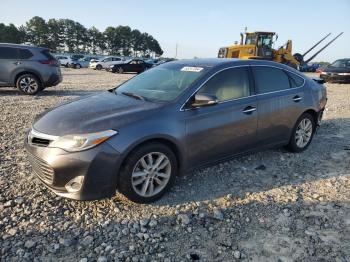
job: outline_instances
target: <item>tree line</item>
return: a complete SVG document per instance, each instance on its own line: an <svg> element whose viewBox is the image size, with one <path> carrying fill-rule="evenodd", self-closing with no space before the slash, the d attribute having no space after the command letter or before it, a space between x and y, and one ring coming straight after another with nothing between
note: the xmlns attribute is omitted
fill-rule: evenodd
<svg viewBox="0 0 350 262"><path fill-rule="evenodd" d="M103 32L99 31L96 27L87 28L78 22L68 19L50 19L46 21L39 16L35 16L28 21L25 25L18 27L12 24L6 25L0 22L0 42L15 43L27 43L48 48L55 52L86 53L132 56L140 56L145 57L162 55L163 51L158 42L153 36L135 29L132 29L128 26L107 27Z"/></svg>

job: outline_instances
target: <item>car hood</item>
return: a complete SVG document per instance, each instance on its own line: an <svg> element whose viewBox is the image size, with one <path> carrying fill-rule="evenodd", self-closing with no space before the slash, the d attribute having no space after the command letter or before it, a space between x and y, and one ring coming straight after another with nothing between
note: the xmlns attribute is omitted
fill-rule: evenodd
<svg viewBox="0 0 350 262"><path fill-rule="evenodd" d="M159 110L162 106L162 104L139 100L112 92L104 92L88 96L60 105L49 110L38 116L33 125L34 130L51 135L60 136L68 134L80 134L96 132L112 129L116 130L120 127L143 118Z"/></svg>
<svg viewBox="0 0 350 262"><path fill-rule="evenodd" d="M323 71L323 72L336 73L348 73L350 72L350 68L344 67L334 67L328 66L330 67L326 67Z"/></svg>

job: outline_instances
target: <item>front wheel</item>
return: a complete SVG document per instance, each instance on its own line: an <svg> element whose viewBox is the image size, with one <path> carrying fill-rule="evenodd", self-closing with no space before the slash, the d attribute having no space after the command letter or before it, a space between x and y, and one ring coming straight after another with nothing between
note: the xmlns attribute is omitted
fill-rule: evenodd
<svg viewBox="0 0 350 262"><path fill-rule="evenodd" d="M97 65L96 68L98 70L102 70L102 65Z"/></svg>
<svg viewBox="0 0 350 262"><path fill-rule="evenodd" d="M80 69L81 67L81 65L80 64L76 64L75 67L75 69Z"/></svg>
<svg viewBox="0 0 350 262"><path fill-rule="evenodd" d="M289 143L287 147L292 152L301 152L307 149L311 142L314 134L315 133L316 125L314 118L309 113L305 113L301 116L300 116L295 125L293 129L293 132Z"/></svg>
<svg viewBox="0 0 350 262"><path fill-rule="evenodd" d="M149 203L157 200L161 198L165 192L167 192L171 186L178 172L178 166L177 159L172 150L163 144L159 143L150 143L142 146L133 151L127 158L119 175L118 190L130 200L137 203Z"/></svg>
<svg viewBox="0 0 350 262"><path fill-rule="evenodd" d="M18 78L16 82L16 86L23 94L30 95L34 95L38 93L42 88L42 85L39 79L35 76L31 74L24 74Z"/></svg>

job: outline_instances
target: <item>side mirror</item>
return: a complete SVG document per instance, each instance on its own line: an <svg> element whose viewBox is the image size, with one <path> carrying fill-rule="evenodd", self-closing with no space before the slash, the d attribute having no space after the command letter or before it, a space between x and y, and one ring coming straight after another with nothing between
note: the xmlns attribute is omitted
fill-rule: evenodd
<svg viewBox="0 0 350 262"><path fill-rule="evenodd" d="M218 103L218 100L216 96L211 94L204 93L200 94L197 93L194 98L194 102L190 105L193 107L197 107L206 106L214 105Z"/></svg>

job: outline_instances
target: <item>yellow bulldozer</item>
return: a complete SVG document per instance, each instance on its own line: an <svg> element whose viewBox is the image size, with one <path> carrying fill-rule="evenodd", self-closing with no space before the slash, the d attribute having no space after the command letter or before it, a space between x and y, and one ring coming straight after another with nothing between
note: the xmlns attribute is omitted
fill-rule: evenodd
<svg viewBox="0 0 350 262"><path fill-rule="evenodd" d="M241 39L239 45L237 41L234 45L226 47L219 48L218 58L229 58L252 59L270 60L273 61L283 63L297 69L300 66L305 65L313 59L328 46L344 33L339 34L313 55L305 61L304 57L307 54L328 37L332 34L330 33L324 37L303 54L298 53L292 54L292 40L288 40L286 44L274 50L274 45L279 36L274 32L260 32L249 32L241 33Z"/></svg>

